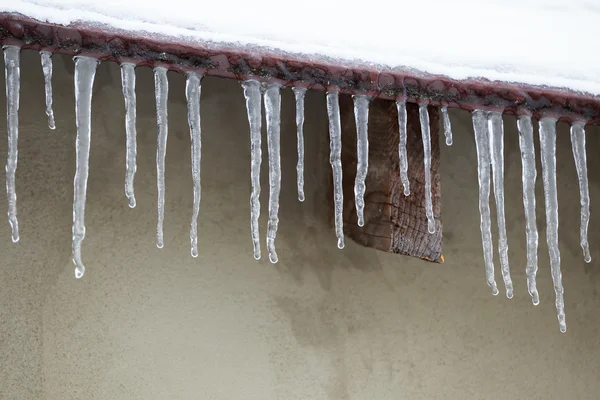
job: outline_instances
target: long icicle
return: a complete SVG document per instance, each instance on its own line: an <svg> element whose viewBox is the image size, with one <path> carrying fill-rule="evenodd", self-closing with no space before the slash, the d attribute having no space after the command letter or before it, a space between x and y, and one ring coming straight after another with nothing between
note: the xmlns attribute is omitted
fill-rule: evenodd
<svg viewBox="0 0 600 400"><path fill-rule="evenodd" d="M559 323L559 328L562 333L566 333L566 325L564 307L564 291L562 283L562 276L560 266L560 253L558 245L558 203L556 181L556 125L557 121L555 118L545 117L540 120L539 125L539 130L544 191L546 218L546 237L549 254L551 268L551 272L555 290L557 315Z"/></svg>
<svg viewBox="0 0 600 400"><path fill-rule="evenodd" d="M408 162L406 144L407 146L407 120L406 103L403 101L396 101L397 106L399 129L399 143L398 147L399 153L399 162L400 176L404 189L404 196L410 196L410 185L408 175Z"/></svg>
<svg viewBox="0 0 600 400"><path fill-rule="evenodd" d="M260 200L260 170L262 158L261 143L261 125L262 121L261 96L261 86L259 82L255 80L242 81L250 129L251 161L251 182L252 190L250 199L251 215L251 230L254 253L254 258L258 261L261 257L260 241L259 232Z"/></svg>
<svg viewBox="0 0 600 400"><path fill-rule="evenodd" d="M425 189L425 202L426 214L428 222L428 229L429 233L435 233L435 222L432 205L431 182L431 148L430 125L429 116L427 106L427 104L420 104L419 109L420 121L424 154L424 167Z"/></svg>
<svg viewBox="0 0 600 400"><path fill-rule="evenodd" d="M482 243L484 258L486 278L488 284L492 289L492 294L497 296L498 290L494 275L493 253L493 249L491 227L491 219L489 202L490 192L490 165L491 161L487 118L485 112L481 110L475 110L472 114L472 120L474 129L478 163L479 201L479 206L481 222Z"/></svg>
<svg viewBox="0 0 600 400"><path fill-rule="evenodd" d="M571 134L572 149L576 167L580 190L581 217L580 228L580 243L584 256L584 260L587 264L591 262L591 258L588 241L588 227L590 215L590 203L587 170L586 151L585 128L585 122L577 121L572 124L570 132Z"/></svg>
<svg viewBox="0 0 600 400"><path fill-rule="evenodd" d="M48 119L48 125L50 129L55 130L55 122L53 110L52 105L53 101L52 90L52 75L53 71L52 60L52 53L48 51L40 51L42 69L44 77L45 89L45 98L46 112Z"/></svg>
<svg viewBox="0 0 600 400"><path fill-rule="evenodd" d="M506 291L506 295L509 299L513 297L513 286L510 274L505 216L504 193L504 132L503 127L502 114L498 112L490 112L488 115L488 129L492 171L498 230L498 249L502 275L504 282Z"/></svg>
<svg viewBox="0 0 600 400"><path fill-rule="evenodd" d="M121 63L121 70L122 89L124 97L126 112L126 165L125 194L128 199L130 208L134 208L136 205L134 190L134 180L137 168L136 161L137 148L136 115L136 100L135 85L136 81L135 70L135 64L131 63Z"/></svg>
<svg viewBox="0 0 600 400"><path fill-rule="evenodd" d="M268 83L264 96L264 100L267 128L268 159L269 169L269 214L266 243L269 256L271 263L278 263L278 258L274 244L277 232L279 220L278 215L281 183L280 146L280 127L281 117L280 113L281 105L280 84L276 83Z"/></svg>
<svg viewBox="0 0 600 400"><path fill-rule="evenodd" d="M338 241L337 245L339 249L344 249L343 214L342 166L341 161L341 127L339 101L339 91L328 91L326 96L329 125L330 147L330 163L332 168L333 176L334 204L335 228L336 234Z"/></svg>
<svg viewBox="0 0 600 400"><path fill-rule="evenodd" d="M157 115L157 131L158 129L156 161L157 169L158 217L157 228L157 248L164 248L163 224L164 218L165 190L165 163L168 133L168 115L167 111L168 91L168 86L167 69L163 67L154 67L155 95Z"/></svg>
<svg viewBox="0 0 600 400"><path fill-rule="evenodd" d="M518 118L517 124L519 133L519 142L521 154L522 168L523 198L526 226L527 258L526 274L528 291L531 296L534 305L539 304L539 296L536 283L536 276L538 268L538 234L536 216L535 184L537 176L533 135L533 129L531 116L527 115L523 115Z"/></svg>
<svg viewBox="0 0 600 400"><path fill-rule="evenodd" d="M85 268L82 262L81 250L86 231L85 224L85 212L87 184L89 169L89 159L91 135L91 111L92 89L98 63L98 59L82 56L74 57L75 65L74 81L75 87L76 119L77 130L76 143L76 170L74 181L73 223L72 234L72 256L75 267L75 277L79 279L84 275Z"/></svg>
<svg viewBox="0 0 600 400"><path fill-rule="evenodd" d="M305 110L304 101L307 89L303 87L292 87L295 96L296 112L297 138L297 151L298 157L296 171L297 169L297 183L298 199L301 203L305 200L304 187L304 139L303 135L304 115L304 108Z"/></svg>
<svg viewBox="0 0 600 400"><path fill-rule="evenodd" d="M368 169L368 153L369 149L368 134L369 97L362 95L354 95L354 110L357 133L357 171L355 181L354 189L357 218L357 222L358 226L364 226L364 211L365 203L364 196L366 189L365 183Z"/></svg>
<svg viewBox="0 0 600 400"><path fill-rule="evenodd" d="M449 117L448 110L447 106L442 106L441 110L443 121L444 132L446 144L447 146L451 146L453 143L452 131L451 126L451 122Z"/></svg>
<svg viewBox="0 0 600 400"><path fill-rule="evenodd" d="M187 73L186 78L186 94L188 113L188 122L190 129L192 178L193 182L193 212L190 229L191 257L198 257L198 241L197 222L201 198L201 177L200 173L201 161L201 124L200 107L201 85L202 75L197 72L192 71Z"/></svg>
<svg viewBox="0 0 600 400"><path fill-rule="evenodd" d="M6 85L7 120L8 142L8 155L5 169L6 173L6 184L8 204L8 218L12 233L12 242L19 242L19 229L17 215L17 200L15 179L18 157L18 119L20 88L20 47L14 46L4 46L5 75Z"/></svg>

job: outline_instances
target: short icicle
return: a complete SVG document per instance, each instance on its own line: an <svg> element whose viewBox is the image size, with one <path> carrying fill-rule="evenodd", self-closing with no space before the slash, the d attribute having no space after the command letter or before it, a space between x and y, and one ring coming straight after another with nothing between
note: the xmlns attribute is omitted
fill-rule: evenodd
<svg viewBox="0 0 600 400"><path fill-rule="evenodd" d="M368 133L369 97L362 95L354 95L354 110L357 133L357 171L355 181L354 189L357 218L357 222L358 226L364 226L364 209L365 205L364 196L366 189L365 183L368 169L368 152L369 148Z"/></svg>
<svg viewBox="0 0 600 400"><path fill-rule="evenodd" d="M551 268L551 272L555 290L557 315L561 332L565 333L567 328L565 319L562 277L560 266L560 253L558 245L558 204L556 180L556 125L557 121L555 118L545 117L540 120L539 125L540 147L541 155L546 217L546 237L549 254Z"/></svg>
<svg viewBox="0 0 600 400"><path fill-rule="evenodd" d="M448 110L447 106L442 106L441 110L443 121L444 132L446 144L447 146L451 146L453 143L451 124L450 118L449 117Z"/></svg>
<svg viewBox="0 0 600 400"><path fill-rule="evenodd" d="M42 69L44 77L45 89L45 98L46 112L48 119L48 125L50 129L55 130L55 122L53 110L52 105L53 101L52 90L52 82L51 84L52 76L52 53L48 51L40 51Z"/></svg>
<svg viewBox="0 0 600 400"><path fill-rule="evenodd" d="M8 204L8 218L12 233L12 242L19 242L19 229L17 215L17 201L15 177L16 173L18 157L18 132L19 124L18 119L20 88L20 47L14 46L4 46L5 75L6 86L7 121L8 143L8 155L5 169L6 173L6 184Z"/></svg>
<svg viewBox="0 0 600 400"><path fill-rule="evenodd" d="M157 234L157 248L164 248L163 224L164 218L165 190L165 163L168 133L168 115L167 111L168 93L168 86L167 69L163 67L154 67L155 95L157 115L157 151L156 155L157 175L158 211Z"/></svg>
<svg viewBox="0 0 600 400"><path fill-rule="evenodd" d="M519 133L519 142L521 154L522 167L523 201L525 214L526 230L527 254L527 262L526 271L528 292L531 296L534 305L539 304L539 296L536 283L536 276L538 268L538 234L536 218L535 184L537 176L533 135L533 129L531 116L527 115L523 115L518 118L517 124Z"/></svg>
<svg viewBox="0 0 600 400"><path fill-rule="evenodd" d="M74 180L74 194L72 240L73 261L75 265L75 277L79 279L84 275L85 268L82 262L81 250L86 231L85 224L85 212L87 184L89 169L89 159L91 135L91 111L92 89L98 61L97 59L83 56L74 57L75 65L74 81L75 86L76 120L77 131L76 142L76 170Z"/></svg>
<svg viewBox="0 0 600 400"><path fill-rule="evenodd" d="M406 144L407 146L407 118L406 105L405 101L396 101L397 106L399 129L399 143L398 147L399 153L399 162L400 176L404 189L404 196L410 196L410 185L408 175L408 162Z"/></svg>
<svg viewBox="0 0 600 400"><path fill-rule="evenodd" d="M472 114L472 119L475 136L478 164L479 200L479 206L481 222L482 243L484 258L486 278L488 284L492 289L492 295L498 295L498 290L494 275L493 253L493 249L491 227L491 219L489 202L490 192L490 166L491 162L488 127L486 113L481 110L475 110Z"/></svg>
<svg viewBox="0 0 600 400"><path fill-rule="evenodd" d="M261 126L262 122L261 93L261 84L255 80L242 81L250 129L251 165L251 182L252 190L250 199L251 217L251 230L254 252L254 258L258 261L261 257L259 230L260 204L260 170L262 158L261 143Z"/></svg>
<svg viewBox="0 0 600 400"><path fill-rule="evenodd" d="M193 211L190 230L191 257L198 257L198 238L197 223L199 212L201 197L201 181L200 177L201 153L201 124L200 107L201 85L202 75L197 72L191 71L186 74L186 94L188 113L188 122L190 129L192 177L193 183Z"/></svg>
<svg viewBox="0 0 600 400"><path fill-rule="evenodd" d="M130 209L136 206L134 190L134 180L137 168L136 163L137 146L136 119L136 100L135 85L136 81L135 70L135 64L129 63L121 63L121 70L122 89L124 97L126 113L125 123L126 133L126 166L125 193L128 200Z"/></svg>
<svg viewBox="0 0 600 400"><path fill-rule="evenodd" d="M337 245L339 249L344 249L343 218L343 200L342 179L341 146L341 126L339 102L339 91L328 91L326 96L329 125L330 147L330 163L332 168L333 176L334 205L335 227L336 234L338 241Z"/></svg>
<svg viewBox="0 0 600 400"><path fill-rule="evenodd" d="M298 199L301 203L305 200L304 187L304 139L303 135L304 113L305 106L304 105L305 96L307 89L303 87L292 87L295 96L296 112L297 140L297 151L298 157L296 171L297 169L297 183Z"/></svg>
<svg viewBox="0 0 600 400"><path fill-rule="evenodd" d="M585 123L581 121L577 121L572 124L570 132L572 145L572 150L577 172L580 191L581 216L580 229L580 244L583 251L584 260L587 264L591 262L591 258L588 241L588 227L590 215L590 203L587 170L586 151L585 128Z"/></svg>
<svg viewBox="0 0 600 400"><path fill-rule="evenodd" d="M429 115L428 113L427 104L420 104L419 109L420 121L424 154L424 167L425 189L425 202L426 214L428 222L428 229L429 233L435 233L435 221L433 213L431 187L431 148L430 125Z"/></svg>
<svg viewBox="0 0 600 400"><path fill-rule="evenodd" d="M278 263L278 258L274 244L276 237L279 220L278 216L281 181L280 145L281 99L280 91L281 85L277 83L268 83L264 95L265 117L267 125L267 135L269 178L269 215L266 242L270 263Z"/></svg>
<svg viewBox="0 0 600 400"><path fill-rule="evenodd" d="M498 230L498 249L502 275L505 285L506 295L509 299L513 297L513 286L510 274L510 270L508 258L508 249L506 228L504 198L504 135L502 115L500 112L488 112L488 129L492 171Z"/></svg>

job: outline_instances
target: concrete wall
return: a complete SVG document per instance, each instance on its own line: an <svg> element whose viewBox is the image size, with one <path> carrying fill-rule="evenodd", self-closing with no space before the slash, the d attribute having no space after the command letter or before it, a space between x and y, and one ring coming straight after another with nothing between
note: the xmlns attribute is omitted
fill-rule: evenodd
<svg viewBox="0 0 600 400"><path fill-rule="evenodd" d="M510 258L516 298L493 297L485 282L479 228L475 146L468 112L452 112L455 146L442 148L442 187L445 264L439 265L359 247L349 240L344 251L337 250L335 236L327 221L327 125L323 92L307 94L306 129L306 203L296 201L294 112L292 91L283 92L283 173L277 265L253 260L249 226L249 139L241 87L234 81L205 79L202 96L203 142L199 258L190 258L188 232L192 206L189 137L182 75L169 74L170 88L165 231L165 249L155 247L156 202L155 175L156 132L152 72L146 68L138 70L138 172L135 184L138 207L129 210L124 194L125 145L123 104L118 66L106 63L99 67L94 91L91 163L86 217L87 235L82 251L88 269L83 280L75 280L70 259L75 126L72 63L68 57L55 56L54 96L57 131L47 130L44 108L42 75L37 54L23 52L19 161L17 177L21 241L12 245L7 221L0 221L0 398L5 399L358 399L468 399L543 398L596 399L600 394L600 246L600 160L596 155L600 142L600 129L588 130L592 212L590 231L593 262L584 264L579 246L579 197L567 126L561 123L558 141L560 234L568 333L559 334L547 254L541 179L537 187L540 236L539 306L533 307L525 285L525 239L518 143L514 118L506 117L506 195ZM261 234L264 238L266 226L267 173L263 168ZM7 210L4 189L0 193L0 210ZM6 153L6 139L1 139L0 154ZM1 132L5 133L5 115L1 115Z"/></svg>

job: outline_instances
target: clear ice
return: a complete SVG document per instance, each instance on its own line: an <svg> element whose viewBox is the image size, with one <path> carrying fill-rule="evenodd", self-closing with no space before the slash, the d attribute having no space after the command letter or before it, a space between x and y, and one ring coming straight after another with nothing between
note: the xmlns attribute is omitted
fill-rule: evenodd
<svg viewBox="0 0 600 400"><path fill-rule="evenodd" d="M165 162L168 133L168 115L167 111L168 89L167 69L163 67L154 67L155 95L157 115L157 127L158 131L156 160L157 170L158 213L157 232L157 248L163 248L164 244L163 228L165 196Z"/></svg>
<svg viewBox="0 0 600 400"><path fill-rule="evenodd" d="M565 319L562 277L560 266L560 253L558 245L558 203L556 181L556 125L557 121L555 118L545 117L540 120L539 125L539 130L543 180L545 204L546 216L546 237L549 254L551 268L551 272L555 290L557 315L559 323L559 328L562 333L566 333L566 323Z"/></svg>
<svg viewBox="0 0 600 400"><path fill-rule="evenodd" d="M44 77L45 89L45 98L46 112L48 119L48 125L50 129L55 130L55 122L53 110L52 105L53 100L52 97L52 82L51 84L52 76L52 53L48 51L40 51L42 69Z"/></svg>
<svg viewBox="0 0 600 400"><path fill-rule="evenodd" d="M8 218L12 233L12 242L19 242L19 229L17 215L17 199L15 183L15 179L18 157L18 119L20 88L20 47L12 46L3 46L4 54L6 86L7 121L8 143L8 156L5 168L6 174L6 182L8 205Z"/></svg>
<svg viewBox="0 0 600 400"><path fill-rule="evenodd" d="M126 113L125 123L126 125L126 166L125 193L128 200L130 209L136 206L134 190L134 179L137 167L136 162L137 146L136 139L137 135L136 130L136 103L135 84L136 80L135 73L135 65L131 63L121 63L121 70L122 89L124 97Z"/></svg>
<svg viewBox="0 0 600 400"><path fill-rule="evenodd" d="M447 106L442 106L441 110L443 121L444 132L446 144L447 146L451 146L453 143L451 124L450 118L449 117L448 110Z"/></svg>
<svg viewBox="0 0 600 400"><path fill-rule="evenodd" d="M298 157L296 171L297 169L297 182L298 200L302 202L305 200L304 187L304 140L303 136L304 114L304 100L307 89L303 87L292 87L295 96L296 112L297 138L297 149Z"/></svg>
<svg viewBox="0 0 600 400"><path fill-rule="evenodd" d="M508 258L508 249L506 229L504 199L504 135L502 115L500 112L488 112L488 129L492 171L498 230L498 249L502 275L505 285L507 298L513 298L513 286L510 274L510 270Z"/></svg>
<svg viewBox="0 0 600 400"><path fill-rule="evenodd" d="M404 196L410 196L410 185L408 177L408 166L407 151L406 147L407 143L407 120L406 103L403 101L396 101L397 106L399 129L399 162L400 176L404 189Z"/></svg>
<svg viewBox="0 0 600 400"><path fill-rule="evenodd" d="M427 104L420 104L419 109L420 123L421 127L424 156L424 167L425 189L425 202L426 214L428 222L428 229L429 233L435 233L435 223L432 205L431 182L431 149L430 126L429 114L428 113Z"/></svg>
<svg viewBox="0 0 600 400"><path fill-rule="evenodd" d="M98 59L82 56L74 57L75 65L74 81L75 87L76 119L77 132L76 141L76 169L74 181L73 225L72 232L72 256L75 267L75 277L79 279L84 275L85 268L82 262L81 251L82 243L85 237L85 211L87 184L89 169L89 160L91 133L91 111L92 89L96 70L98 63Z"/></svg>
<svg viewBox="0 0 600 400"><path fill-rule="evenodd" d="M585 122L577 121L572 124L570 132L573 154L577 172L580 190L581 217L580 228L580 244L583 251L584 260L587 264L591 262L591 258L588 241L588 228L590 213L590 203L587 172L586 152L585 129Z"/></svg>
<svg viewBox="0 0 600 400"><path fill-rule="evenodd" d="M201 126L200 107L201 85L202 75L193 71L186 74L186 94L188 113L188 122L190 129L192 177L193 183L193 212L190 229L191 257L198 257L198 243L197 222L199 211L201 196L201 183L200 176L201 154Z"/></svg>
<svg viewBox="0 0 600 400"><path fill-rule="evenodd" d="M492 289L492 294L497 295L498 291L494 275L493 253L493 249L491 227L491 219L489 203L490 191L490 167L491 161L489 141L488 125L486 113L481 110L475 110L472 114L472 118L475 136L478 164L479 200L479 206L481 222L482 244L484 256L485 270L487 283Z"/></svg>
<svg viewBox="0 0 600 400"><path fill-rule="evenodd" d="M334 208L335 230L338 241L337 245L339 249L344 248L343 217L343 191L342 186L341 141L341 126L339 102L339 92L335 91L328 91L326 96L328 117L329 121L330 151L330 163L332 168L333 174Z"/></svg>
<svg viewBox="0 0 600 400"><path fill-rule="evenodd" d="M364 226L364 207L365 205L364 196L366 188L365 184L368 168L368 152L369 148L368 135L368 122L369 106L370 98L364 95L354 95L354 110L357 133L357 168L354 189L358 226Z"/></svg>
<svg viewBox="0 0 600 400"><path fill-rule="evenodd" d="M537 176L533 135L533 129L531 116L527 115L523 115L518 118L517 124L519 133L519 142L521 154L522 167L523 201L525 214L526 230L527 256L527 262L526 271L528 292L531 296L534 305L539 304L539 296L536 283L536 276L538 268L538 234L536 218L535 184Z"/></svg>
<svg viewBox="0 0 600 400"><path fill-rule="evenodd" d="M251 230L254 252L254 258L257 260L261 258L260 240L259 233L260 199L260 170L262 158L261 143L261 125L262 121L261 96L261 84L255 80L247 80L242 83L246 105L250 129L251 161L251 182L252 190L250 199L251 215Z"/></svg>
<svg viewBox="0 0 600 400"><path fill-rule="evenodd" d="M281 105L280 85L277 83L269 83L266 88L264 95L265 114L267 127L268 160L269 170L269 214L266 243L271 263L278 263L278 258L274 244L277 232L279 220L278 216L281 181L280 148L280 127L281 117L280 113Z"/></svg>

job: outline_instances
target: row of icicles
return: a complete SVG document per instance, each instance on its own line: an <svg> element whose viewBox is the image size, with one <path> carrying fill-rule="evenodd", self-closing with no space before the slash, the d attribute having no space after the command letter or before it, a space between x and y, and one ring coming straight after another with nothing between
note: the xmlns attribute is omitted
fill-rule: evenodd
<svg viewBox="0 0 600 400"><path fill-rule="evenodd" d="M242 82L250 129L251 157L251 232L255 259L261 259L259 234L260 190L262 96L266 113L269 168L269 214L266 243L270 261L275 264L278 260L275 248L281 178L280 155L280 85L250 79ZM493 252L489 198L491 193L490 179L493 183L498 227L498 246L501 270L508 299L514 297L510 274L504 210L504 133L501 113L476 110L472 113L478 161L479 203L486 278L494 296L499 294L494 275ZM85 233L84 217L89 163L92 88L98 59L77 55L74 76L77 126L72 239L72 247L76 278L81 278L85 270L81 255L81 248ZM547 228L546 232L560 331L566 331L558 235L558 207L556 181L556 118L544 117L539 123ZM523 196L526 220L527 260L526 273L528 290L535 305L540 302L536 284L538 240L534 191L536 174L532 119L529 114L517 118L522 162ZM19 240L16 204L15 175L17 163L18 119L20 76L20 46L4 46L7 103L8 157L6 168L6 182L8 198L8 216L14 243ZM186 75L186 93L190 131L194 203L190 233L192 257L197 257L197 222L200 200L200 169L201 147L200 112L201 74L191 71ZM157 247L162 249L165 193L165 159L168 133L167 110L168 84L166 67L154 67L158 133L156 162L158 199ZM333 171L335 230L339 249L343 248L341 134L339 94L336 90L326 94L330 140L330 161ZM131 209L136 205L133 186L136 169L136 119L135 64L121 63L122 85L126 111L126 168L125 191ZM364 225L364 198L368 161L368 122L369 96L354 95L354 108L357 131L357 171L354 191L359 227ZM586 263L591 261L587 238L589 210L584 122L574 122L571 127L572 148L579 179L581 203L581 245ZM422 103L419 110L424 152L425 202L429 233L435 232L431 193L431 157L430 126L427 104ZM303 136L305 87L294 87L297 131L297 183L298 199L304 202L304 149ZM397 101L399 128L399 151L400 177L407 197L410 193L406 147L407 118L405 101ZM55 129L52 107L52 64L50 52L40 51L45 82L46 108L50 129ZM452 133L447 107L441 107L446 144L452 145Z"/></svg>

